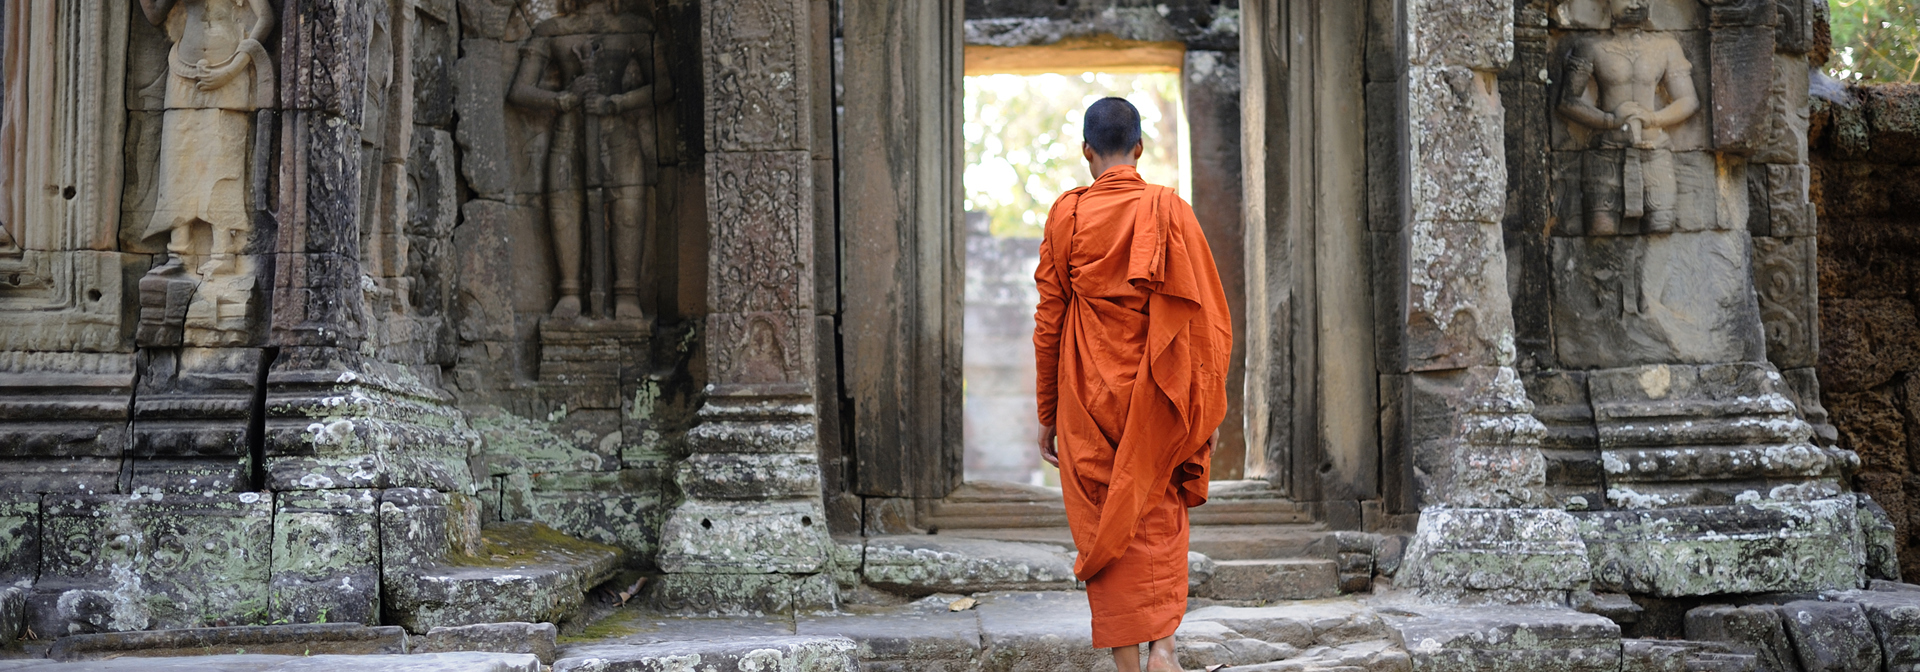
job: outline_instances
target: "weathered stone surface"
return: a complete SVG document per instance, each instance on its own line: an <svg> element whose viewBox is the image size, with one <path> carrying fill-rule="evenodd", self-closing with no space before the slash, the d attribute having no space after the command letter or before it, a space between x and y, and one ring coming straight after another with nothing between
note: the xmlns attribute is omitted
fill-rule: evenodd
<svg viewBox="0 0 1920 672"><path fill-rule="evenodd" d="M212 495L153 495L49 496L44 505L43 536L63 552L47 555L33 595L34 630L42 636L262 622L267 612L272 498L255 493Z"/></svg>
<svg viewBox="0 0 1920 672"><path fill-rule="evenodd" d="M1618 625L1603 617L1561 609L1503 607L1499 608L1418 608L1390 614L1386 620L1395 642L1410 654L1414 670L1515 670L1538 669L1575 670L1619 670L1623 659Z"/></svg>
<svg viewBox="0 0 1920 672"><path fill-rule="evenodd" d="M1189 612L1184 619L1185 624L1216 622L1226 629L1247 637L1304 650L1319 646L1339 646L1387 638L1389 631L1374 611L1363 604L1347 601L1316 601L1265 607L1237 607L1211 606Z"/></svg>
<svg viewBox="0 0 1920 672"><path fill-rule="evenodd" d="M1201 586L1196 596L1224 599L1257 600L1265 601L1326 598L1339 594L1339 577L1335 561L1318 559L1290 559L1286 560L1228 560L1216 562L1211 580Z"/></svg>
<svg viewBox="0 0 1920 672"><path fill-rule="evenodd" d="M977 608L981 625L983 651L981 665L982 670L1094 669L1110 660L1109 652L1092 649L1091 614L1084 592L1037 592L1033 593L993 593L981 598Z"/></svg>
<svg viewBox="0 0 1920 672"><path fill-rule="evenodd" d="M832 616L804 619L796 622L796 635L816 637L845 637L858 645L855 653L862 670L897 672L925 670L936 672L958 672L977 669L982 649L979 619L973 611L951 612L946 605L952 600L935 597L922 600L900 610L869 616Z"/></svg>
<svg viewBox="0 0 1920 672"><path fill-rule="evenodd" d="M530 654L535 656L545 665L555 661L557 629L552 623L537 623L513 622L509 623L487 623L462 626L436 627L428 631L426 635L412 640L413 653L461 652L459 651Z"/></svg>
<svg viewBox="0 0 1920 672"><path fill-rule="evenodd" d="M1075 582L1072 560L1061 548L1047 545L958 538L918 536L867 537L861 572L865 583L914 596L941 593L965 594L1010 590L1071 590Z"/></svg>
<svg viewBox="0 0 1920 672"><path fill-rule="evenodd" d="M796 575L776 573L672 573L648 582L646 593L650 603L667 613L688 616L762 616L831 611L836 605L836 582L831 574Z"/></svg>
<svg viewBox="0 0 1920 672"><path fill-rule="evenodd" d="M1556 237L1553 242L1556 351L1565 365L1580 368L1602 368L1661 363L1709 363L1762 360L1763 336L1758 308L1751 291L1747 234L1743 231L1712 231L1652 237Z"/></svg>
<svg viewBox="0 0 1920 672"><path fill-rule="evenodd" d="M1723 507L1699 507L1645 511L1575 512L1593 571L1595 589L1667 596L1800 591L1845 588L1861 585L1865 555L1859 544L1852 497L1803 501L1766 501Z"/></svg>
<svg viewBox="0 0 1920 672"><path fill-rule="evenodd" d="M1298 653L1296 648L1287 644L1276 644L1245 636L1216 621L1200 621L1189 624L1183 623L1175 634L1179 662L1184 669L1202 669L1217 665L1236 667L1276 661L1292 657Z"/></svg>
<svg viewBox="0 0 1920 672"><path fill-rule="evenodd" d="M1588 589L1590 577L1588 549L1581 541L1576 519L1564 511L1545 509L1434 509L1424 511L1395 582L1401 586L1415 588L1434 599L1481 604L1567 604L1571 592Z"/></svg>
<svg viewBox="0 0 1920 672"><path fill-rule="evenodd" d="M724 573L810 573L822 570L830 548L823 506L816 500L779 500L747 503L688 500L671 513L661 532L662 545L657 562L667 572Z"/></svg>
<svg viewBox="0 0 1920 672"><path fill-rule="evenodd" d="M1909 591L1876 591L1845 591L1822 596L1839 602L1850 603L1861 608L1872 627L1872 633L1877 637L1886 670L1906 672L1920 668L1920 593Z"/></svg>
<svg viewBox="0 0 1920 672"><path fill-rule="evenodd" d="M744 638L723 642L680 642L635 646L594 647L570 650L567 657L554 662L552 672L667 672L684 669L689 665L716 672L753 672L759 670L780 670L784 672L852 672L857 669L856 657L857 645L850 639L829 637L767 637L763 638Z"/></svg>
<svg viewBox="0 0 1920 672"><path fill-rule="evenodd" d="M1883 658L1880 643L1864 611L1856 604L1802 600L1788 603L1779 607L1786 630L1799 657L1800 669L1806 672L1822 672L1881 669Z"/></svg>
<svg viewBox="0 0 1920 672"><path fill-rule="evenodd" d="M586 591L610 579L624 555L616 548L564 536L544 526L530 523L502 523L483 531L479 555L450 555L444 564L386 572L388 619L416 632L427 632L436 627L501 622L562 622L572 617L582 606Z"/></svg>
<svg viewBox="0 0 1920 672"><path fill-rule="evenodd" d="M1413 672L1413 662L1407 651L1387 640L1377 640L1336 647L1317 647L1301 652L1299 656L1276 662L1234 667L1239 670L1257 672L1351 672L1355 670L1370 672Z"/></svg>
<svg viewBox="0 0 1920 672"><path fill-rule="evenodd" d="M1459 371L1414 373L1409 379L1410 433L1419 439L1410 448L1414 486L1423 505L1440 504L1465 508L1483 508L1544 505L1548 500L1545 460L1538 447L1547 430L1532 414L1533 407L1516 373L1511 368L1478 366Z"/></svg>
<svg viewBox="0 0 1920 672"><path fill-rule="evenodd" d="M1710 605L1689 610L1684 618L1686 639L1725 643L1738 652L1756 656L1758 672L1793 672L1798 669L1798 660L1784 627L1778 610L1767 605L1739 606Z"/></svg>
<svg viewBox="0 0 1920 672"><path fill-rule="evenodd" d="M20 587L9 587L0 591L0 645L9 644L23 636L27 626L27 590Z"/></svg>
<svg viewBox="0 0 1920 672"><path fill-rule="evenodd" d="M1217 567L1217 562L1206 555L1189 550L1188 557L1188 584L1190 593L1196 588L1211 579Z"/></svg>
<svg viewBox="0 0 1920 672"><path fill-rule="evenodd" d="M1886 511L1866 493L1856 493L1857 510L1865 556L1865 572L1872 579L1899 581L1901 577L1898 552L1899 548L1897 527Z"/></svg>
<svg viewBox="0 0 1920 672"><path fill-rule="evenodd" d="M74 635L57 639L47 656L56 660L94 660L124 657L159 657L252 654L299 656L313 654L402 654L408 652L408 639L404 629L393 626L371 627L347 623L312 623L292 625L248 626L160 630Z"/></svg>
<svg viewBox="0 0 1920 672"><path fill-rule="evenodd" d="M377 539L375 490L323 490L279 493L276 497L269 613L274 621L298 623L354 623L375 624L379 622L381 548L369 541Z"/></svg>
<svg viewBox="0 0 1920 672"><path fill-rule="evenodd" d="M539 672L544 669L540 661L533 655L460 652L462 653L436 653L400 656L321 656L303 657L268 668L264 672Z"/></svg>
<svg viewBox="0 0 1920 672"><path fill-rule="evenodd" d="M1819 323L1817 281L1818 275L1815 239L1811 237L1788 239L1755 237L1753 243L1755 289L1758 296L1763 326L1766 336L1768 360L1782 370L1810 367L1817 363L1819 354L1818 329Z"/></svg>

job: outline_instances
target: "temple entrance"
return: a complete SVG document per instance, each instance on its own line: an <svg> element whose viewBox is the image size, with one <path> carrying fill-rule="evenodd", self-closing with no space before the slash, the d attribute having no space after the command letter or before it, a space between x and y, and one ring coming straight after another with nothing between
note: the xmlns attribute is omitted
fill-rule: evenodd
<svg viewBox="0 0 1920 672"><path fill-rule="evenodd" d="M1195 524L1233 508L1217 522L1273 524L1328 520L1345 529L1361 526L1362 502L1380 498L1381 415L1371 268L1377 254L1369 234L1366 95L1367 7L1305 2L1181 3L1133 14L1080 2L1058 8L984 2L906 10L882 2L844 4L839 222L839 402L823 454L829 495L867 530L1061 526L1056 474L1037 459L1031 350L1032 272L1047 207L1060 192L1092 181L1077 151L1084 105L1109 94L1132 99L1146 122L1148 180L1176 187L1194 206L1227 288L1235 339L1228 412L1213 460L1216 502L1195 513Z"/></svg>
<svg viewBox="0 0 1920 672"><path fill-rule="evenodd" d="M1048 208L1060 193L1092 181L1079 151L1079 121L1090 102L1106 96L1125 97L1141 111L1146 152L1139 167L1148 182L1172 186L1190 200L1190 171L1178 71L1155 72L969 73L964 85L966 271L963 369L965 394L964 474L967 481L998 481L1057 487L1058 470L1040 459L1034 443L1039 431L1035 406L1035 371L1031 341L1037 292L1033 275Z"/></svg>

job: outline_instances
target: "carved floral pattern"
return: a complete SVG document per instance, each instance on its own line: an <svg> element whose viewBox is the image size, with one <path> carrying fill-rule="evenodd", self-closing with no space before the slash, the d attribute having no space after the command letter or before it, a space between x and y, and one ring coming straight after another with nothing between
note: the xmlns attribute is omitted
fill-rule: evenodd
<svg viewBox="0 0 1920 672"><path fill-rule="evenodd" d="M798 18L809 16L804 3L795 0L722 0L703 7L706 83L706 102L709 134L707 146L713 151L779 150L800 149L806 146L807 78L804 71L808 61L805 39L796 24Z"/></svg>
<svg viewBox="0 0 1920 672"><path fill-rule="evenodd" d="M813 252L810 204L812 194L811 171L806 152L736 154L720 153L708 154L709 204L713 227L710 272L711 309L715 312L776 311L811 308L812 278L809 265Z"/></svg>

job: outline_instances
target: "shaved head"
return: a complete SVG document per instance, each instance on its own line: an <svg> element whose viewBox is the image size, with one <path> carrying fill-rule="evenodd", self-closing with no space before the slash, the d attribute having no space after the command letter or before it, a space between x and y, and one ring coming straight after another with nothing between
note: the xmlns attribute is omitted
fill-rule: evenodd
<svg viewBox="0 0 1920 672"><path fill-rule="evenodd" d="M1094 102L1086 111L1083 123L1083 139L1100 156L1111 156L1125 152L1141 141L1141 117L1136 107L1125 99L1116 97L1107 97Z"/></svg>

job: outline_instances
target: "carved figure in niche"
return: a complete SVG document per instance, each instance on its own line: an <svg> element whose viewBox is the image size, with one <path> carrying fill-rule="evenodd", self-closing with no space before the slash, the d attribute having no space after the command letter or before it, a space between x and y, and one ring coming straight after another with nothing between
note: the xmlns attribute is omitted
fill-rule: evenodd
<svg viewBox="0 0 1920 672"><path fill-rule="evenodd" d="M1609 0L1613 29L1608 33L1574 42L1566 59L1565 87L1557 111L1569 121L1594 130L1592 144L1583 157L1583 196L1588 235L1614 235L1620 232L1622 220L1639 220L1645 233L1672 231L1676 214L1677 184L1668 130L1686 121L1700 108L1689 63L1678 41L1669 34L1649 31L1649 0Z"/></svg>
<svg viewBox="0 0 1920 672"><path fill-rule="evenodd" d="M141 237L168 234L168 260L149 275L179 281L190 258L200 262L193 272L202 284L186 314L187 326L232 334L246 331L246 308L254 280L251 264L240 258L252 230L246 187L253 111L272 107L275 97L274 69L263 42L274 29L275 18L268 0L140 0L146 19L165 30L171 43L166 74L155 213Z"/></svg>
<svg viewBox="0 0 1920 672"><path fill-rule="evenodd" d="M639 296L643 247L650 226L649 207L658 178L655 142L655 105L673 97L669 80L655 75L656 50L649 21L625 10L629 0L559 0L561 15L538 23L525 47L509 99L515 106L555 112L546 170L547 208L559 281L551 317L571 320L587 312L604 318L635 319L643 317ZM588 302L583 305L583 279Z"/></svg>

